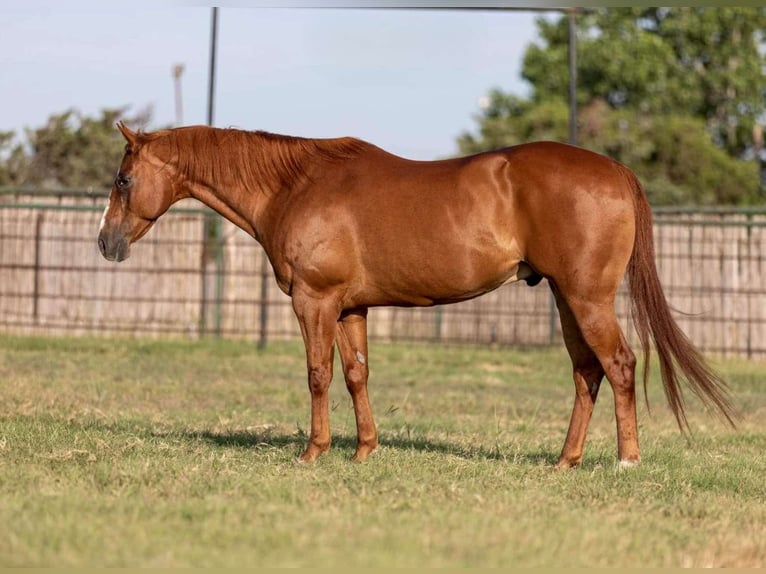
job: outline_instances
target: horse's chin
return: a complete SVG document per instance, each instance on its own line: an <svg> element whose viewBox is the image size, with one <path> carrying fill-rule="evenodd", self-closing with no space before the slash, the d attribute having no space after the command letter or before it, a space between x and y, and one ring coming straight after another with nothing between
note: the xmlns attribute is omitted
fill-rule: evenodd
<svg viewBox="0 0 766 574"><path fill-rule="evenodd" d="M118 263L122 262L126 260L130 257L130 252L128 251L125 253L119 253L112 256L112 258L107 258L109 261Z"/></svg>

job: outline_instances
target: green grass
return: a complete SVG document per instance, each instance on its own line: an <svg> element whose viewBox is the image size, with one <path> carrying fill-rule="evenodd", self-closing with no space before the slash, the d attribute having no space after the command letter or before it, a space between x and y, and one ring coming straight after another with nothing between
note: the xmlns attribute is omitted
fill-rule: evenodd
<svg viewBox="0 0 766 574"><path fill-rule="evenodd" d="M245 342L178 342L114 339L67 339L0 336L0 524L0 566L750 566L766 565L766 363L715 362L730 383L743 417L736 431L727 428L690 399L691 437L680 435L655 378L649 384L652 412L639 411L643 463L639 468L618 472L611 389L605 383L590 430L583 467L566 473L551 471L565 436L574 393L568 360L562 349L530 351L378 344L371 347L371 396L382 446L364 465L350 462L355 446L354 417L337 364L331 402L333 449L314 465L295 463L305 443L310 413L303 350L299 343L272 343L264 352Z"/></svg>

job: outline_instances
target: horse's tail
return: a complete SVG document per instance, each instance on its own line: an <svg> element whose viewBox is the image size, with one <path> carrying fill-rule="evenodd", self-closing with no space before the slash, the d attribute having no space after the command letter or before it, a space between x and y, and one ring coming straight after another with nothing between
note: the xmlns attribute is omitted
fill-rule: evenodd
<svg viewBox="0 0 766 574"><path fill-rule="evenodd" d="M690 388L707 406L716 408L733 427L734 410L731 404L726 383L709 367L700 353L681 330L673 318L658 277L655 261L652 212L640 182L632 172L626 172L634 192L636 235L632 254L627 269L633 320L644 354L643 382L645 394L649 369L650 347L650 334L658 354L665 395L682 431L688 429L683 392L679 384L679 371L683 374Z"/></svg>

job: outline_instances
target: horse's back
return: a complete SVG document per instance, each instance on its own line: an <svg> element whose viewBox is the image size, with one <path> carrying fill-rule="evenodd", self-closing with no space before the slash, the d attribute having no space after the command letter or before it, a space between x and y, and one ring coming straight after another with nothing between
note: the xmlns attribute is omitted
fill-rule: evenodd
<svg viewBox="0 0 766 574"><path fill-rule="evenodd" d="M625 199L624 174L630 170L617 161L604 155L573 145L551 141L538 141L465 156L434 161L416 161L403 158L373 146L354 163L350 164L350 173L356 173L363 185L359 191L377 195L406 193L437 194L444 198L460 200L460 194L474 195L476 188L484 188L487 194L501 194L520 193L525 190L547 197L584 192L607 198Z"/></svg>
<svg viewBox="0 0 766 574"><path fill-rule="evenodd" d="M601 241L597 233L622 235L615 228L632 233L634 217L634 190L630 185L631 172L616 160L583 148L556 142L534 142L458 158L432 162L413 162L379 151L365 168L365 177L360 182L360 201L369 201L377 218L390 216L403 224L402 234L427 235L431 228L464 236L473 233L491 233L498 243L521 245L542 240L553 232L564 240L580 244L588 238ZM394 221L385 224L396 228Z"/></svg>

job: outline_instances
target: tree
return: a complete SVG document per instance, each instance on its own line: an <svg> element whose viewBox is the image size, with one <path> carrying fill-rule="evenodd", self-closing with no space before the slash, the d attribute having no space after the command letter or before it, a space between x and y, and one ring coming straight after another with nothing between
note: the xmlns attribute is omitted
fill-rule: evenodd
<svg viewBox="0 0 766 574"><path fill-rule="evenodd" d="M581 140L585 146L610 156L631 167L641 178L651 203L660 204L732 204L753 202L758 196L759 187L757 167L754 162L740 160L730 156L722 149L716 146L708 135L702 119L680 114L655 115L643 114L630 109L613 110L602 100L595 100L579 114Z"/></svg>
<svg viewBox="0 0 766 574"><path fill-rule="evenodd" d="M0 186L4 186L15 185L22 179L25 172L27 159L21 144L14 142L14 132L0 132Z"/></svg>
<svg viewBox="0 0 766 574"><path fill-rule="evenodd" d="M751 146L754 123L766 113L762 75L766 62L766 8L727 7L719 8L688 7L684 8L645 8L599 9L578 17L578 103L584 105L596 98L603 98L615 109L632 108L648 114L669 114L690 115L703 119L715 142L733 156L742 156ZM563 18L553 22L539 18L538 24L542 45L532 44L525 54L522 75L534 87L533 100L537 102L562 98L567 92L567 22Z"/></svg>
<svg viewBox="0 0 766 574"><path fill-rule="evenodd" d="M565 141L568 133L568 107L563 100L550 100L538 103L493 89L487 98L482 114L477 119L479 123L479 136L466 132L458 136L458 145L461 153L466 154L518 144L535 139Z"/></svg>
<svg viewBox="0 0 766 574"><path fill-rule="evenodd" d="M766 102L763 89L758 85L766 59L760 51L765 39L758 29L766 29L766 9L734 8L717 9L699 8L666 9L652 8L596 10L578 17L578 121L580 145L614 157L635 170L644 182L652 203L748 203L759 198L759 180L757 163L741 159L755 155L760 148L757 120L766 117ZM461 153L471 153L539 139L567 141L568 43L566 18L554 20L537 19L541 43L530 45L525 54L522 74L533 86L529 100L494 89L478 118L478 133L462 133L457 140Z"/></svg>
<svg viewBox="0 0 766 574"><path fill-rule="evenodd" d="M707 133L703 120L689 116L644 114L628 109L615 110L604 100L594 100L580 110L578 117L580 145L611 157L625 164L635 171L643 183L652 204L719 204L748 203L758 198L758 169L754 162L735 159L715 145ZM538 140L566 141L568 134L568 104L560 100L537 103L493 90L479 121L479 134L464 133L457 140L462 155Z"/></svg>
<svg viewBox="0 0 766 574"><path fill-rule="evenodd" d="M114 126L120 118L135 127L147 126L152 112L148 108L130 117L126 116L127 108L103 109L98 117L87 117L73 109L50 116L44 126L25 130L25 142L14 143L14 132L0 132L0 185L24 186L45 189L102 189L110 186L124 149L124 140Z"/></svg>

